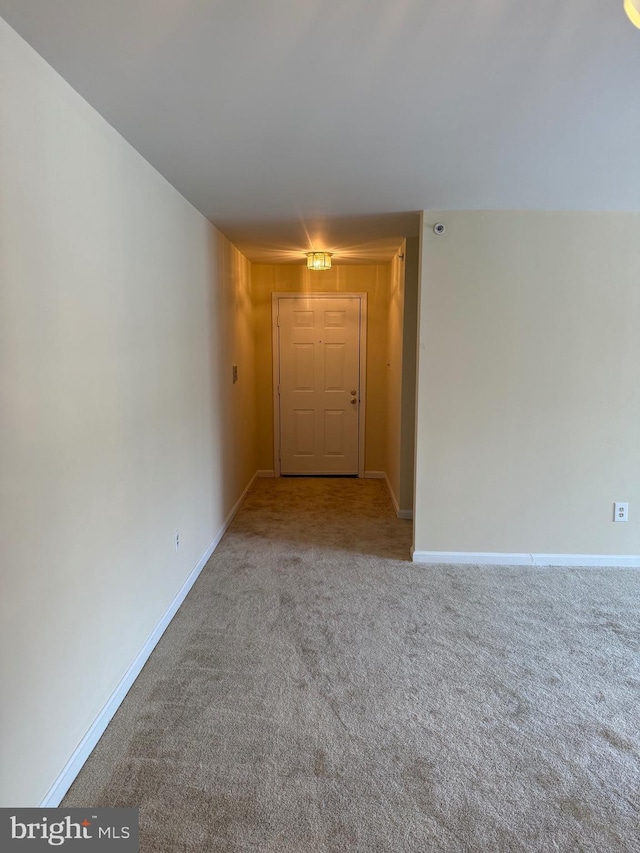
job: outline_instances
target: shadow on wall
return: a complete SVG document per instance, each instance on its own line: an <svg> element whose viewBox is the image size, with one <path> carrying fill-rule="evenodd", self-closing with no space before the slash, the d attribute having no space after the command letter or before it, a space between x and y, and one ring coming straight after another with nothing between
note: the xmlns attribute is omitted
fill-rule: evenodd
<svg viewBox="0 0 640 853"><path fill-rule="evenodd" d="M256 471L256 440L255 373L253 317L251 297L251 264L218 230L213 230L209 245L210 280L209 327L211 386L210 438L213 455L211 473L213 489L213 519L228 518L240 496ZM211 453L205 450L202 458L207 459Z"/></svg>

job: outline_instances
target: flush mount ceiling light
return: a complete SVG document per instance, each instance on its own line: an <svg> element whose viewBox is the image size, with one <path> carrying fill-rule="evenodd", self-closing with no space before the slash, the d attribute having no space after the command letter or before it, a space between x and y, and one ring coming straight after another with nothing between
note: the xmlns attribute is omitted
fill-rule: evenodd
<svg viewBox="0 0 640 853"><path fill-rule="evenodd" d="M329 270L331 267L331 253L327 252L308 252L306 256L307 258L307 269L316 271L325 270Z"/></svg>
<svg viewBox="0 0 640 853"><path fill-rule="evenodd" d="M640 29L640 0L624 0L624 9L629 19L636 27Z"/></svg>

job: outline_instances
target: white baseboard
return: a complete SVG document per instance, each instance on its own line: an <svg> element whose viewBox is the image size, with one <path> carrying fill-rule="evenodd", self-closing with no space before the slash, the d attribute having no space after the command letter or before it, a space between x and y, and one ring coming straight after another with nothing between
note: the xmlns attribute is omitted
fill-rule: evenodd
<svg viewBox="0 0 640 853"><path fill-rule="evenodd" d="M113 717L160 639L219 543L256 478L256 472L227 516L221 528L207 547L161 619L148 638L140 651L79 744L39 805L40 808L54 808L58 806Z"/></svg>
<svg viewBox="0 0 640 853"><path fill-rule="evenodd" d="M221 528L216 536L215 541L214 549L219 543L238 511L248 493L259 475L257 470L253 475L248 483L245 487L240 496L226 517Z"/></svg>
<svg viewBox="0 0 640 853"><path fill-rule="evenodd" d="M390 496L396 513L396 517L400 517L399 516L400 509L399 504L388 477L385 471L384 477L388 491Z"/></svg>
<svg viewBox="0 0 640 853"><path fill-rule="evenodd" d="M258 470L255 475L259 478L275 478L275 471L272 469L266 469L262 470Z"/></svg>
<svg viewBox="0 0 640 853"><path fill-rule="evenodd" d="M510 566L607 567L625 567L640 568L640 555L549 554L545 553L440 552L434 551L413 551L412 556L413 562L423 564L501 565Z"/></svg>
<svg viewBox="0 0 640 853"><path fill-rule="evenodd" d="M384 479L396 513L396 518L413 520L413 510L401 510L396 497L394 493L387 475L385 471L365 471L365 478L372 479Z"/></svg>

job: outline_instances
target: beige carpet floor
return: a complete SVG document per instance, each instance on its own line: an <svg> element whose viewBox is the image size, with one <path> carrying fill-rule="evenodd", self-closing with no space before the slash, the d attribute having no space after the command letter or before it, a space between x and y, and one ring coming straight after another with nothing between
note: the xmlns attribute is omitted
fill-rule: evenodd
<svg viewBox="0 0 640 853"><path fill-rule="evenodd" d="M142 853L273 851L279 853L395 853L406 851L640 851L640 570L417 566L409 561L411 523L396 520L383 482L366 480L259 480L65 799L64 806L140 806Z"/></svg>

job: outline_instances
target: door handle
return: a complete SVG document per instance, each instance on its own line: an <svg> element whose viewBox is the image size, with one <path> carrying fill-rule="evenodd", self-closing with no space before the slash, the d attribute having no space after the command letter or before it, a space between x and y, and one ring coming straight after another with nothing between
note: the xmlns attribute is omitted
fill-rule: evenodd
<svg viewBox="0 0 640 853"><path fill-rule="evenodd" d="M349 393L351 393L351 395L355 397L357 394L357 390L353 390Z"/></svg>
<svg viewBox="0 0 640 853"><path fill-rule="evenodd" d="M354 398L350 400L350 402L352 405L356 405L357 403L357 399Z"/></svg>

